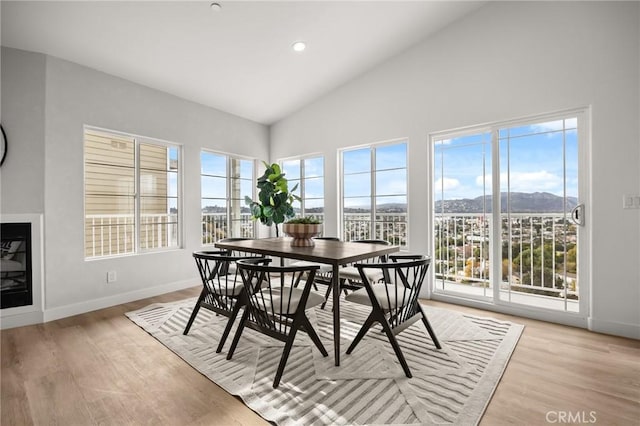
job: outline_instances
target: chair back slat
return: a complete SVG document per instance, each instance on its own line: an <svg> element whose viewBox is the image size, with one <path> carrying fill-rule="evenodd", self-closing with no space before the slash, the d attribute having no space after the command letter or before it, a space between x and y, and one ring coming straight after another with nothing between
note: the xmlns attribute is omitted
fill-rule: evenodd
<svg viewBox="0 0 640 426"><path fill-rule="evenodd" d="M366 292L365 299L362 288L347 296L347 300L357 303L371 306L372 310L346 352L350 355L370 328L374 322L380 323L407 377L412 378L410 369L395 336L419 320L423 323L437 350L442 348L420 304L418 299L431 259L421 255L390 255L391 262L374 264L370 263L359 263L355 265L358 271ZM370 276L380 276L383 271L385 279L382 283L373 282Z"/></svg>
<svg viewBox="0 0 640 426"><path fill-rule="evenodd" d="M193 253L202 284L202 289L182 334L187 335L195 321L201 308L205 308L228 318L227 324L224 330L216 350L217 354L221 352L235 320L240 310L245 304L246 299L244 285L235 268L235 262L240 259L247 259L247 256L234 256L232 252L225 250L218 250L214 251L199 251ZM252 255L248 258L257 259L256 255Z"/></svg>
<svg viewBox="0 0 640 426"><path fill-rule="evenodd" d="M372 303L375 307L388 313L388 321L392 328L397 327L409 320L419 313L419 296L431 259L418 255L390 255L392 262L375 264L371 263L359 263L355 265L359 270L362 281L367 280L366 288ZM375 283L371 282L369 278L375 269L385 274L385 284L392 284L380 286L378 292L374 293Z"/></svg>
<svg viewBox="0 0 640 426"><path fill-rule="evenodd" d="M223 249L227 254L231 256L242 257L256 257L255 253L239 250ZM253 240L253 238L243 237L230 237L226 238L222 238L216 242L233 242L242 241ZM231 264L229 266L233 267L236 265Z"/></svg>
<svg viewBox="0 0 640 426"><path fill-rule="evenodd" d="M230 268L230 265L241 259L264 259L255 255L251 256L235 256L224 250L216 251L201 251L193 253L200 275L203 286L207 292L203 302L209 305L209 308L219 313L230 312L239 300L239 296L243 288L243 282L237 272L237 268Z"/></svg>
<svg viewBox="0 0 640 426"><path fill-rule="evenodd" d="M238 270L247 289L247 309L249 313L249 322L263 330L283 336L288 334L298 308L306 306L318 265L313 265L297 267L293 266L285 267L264 265L249 259L238 261ZM299 284L304 283L304 288Z"/></svg>
<svg viewBox="0 0 640 426"><path fill-rule="evenodd" d="M272 266L268 264L270 259L262 260L245 259L237 261L237 267L246 290L246 304L244 313L233 340L227 359L231 359L238 344L244 328L248 327L286 343L283 351L273 383L274 388L278 387L298 330L302 330L306 332L323 356L328 356L327 352L305 313L306 309L320 304L323 300L322 296L314 293L311 298L311 290L318 265L290 266Z"/></svg>

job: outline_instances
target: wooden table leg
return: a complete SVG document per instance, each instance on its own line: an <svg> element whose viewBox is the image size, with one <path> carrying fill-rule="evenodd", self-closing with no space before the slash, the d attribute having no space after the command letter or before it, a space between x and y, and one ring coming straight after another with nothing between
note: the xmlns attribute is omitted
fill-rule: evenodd
<svg viewBox="0 0 640 426"><path fill-rule="evenodd" d="M338 366L340 365L340 316L339 301L340 297L339 272L339 268L337 264L334 264L332 269L333 303L334 341L335 361L335 365Z"/></svg>

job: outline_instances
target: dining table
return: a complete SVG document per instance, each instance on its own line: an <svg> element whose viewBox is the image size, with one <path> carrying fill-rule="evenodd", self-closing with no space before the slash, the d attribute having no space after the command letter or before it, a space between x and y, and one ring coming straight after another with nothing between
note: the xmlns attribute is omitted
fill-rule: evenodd
<svg viewBox="0 0 640 426"><path fill-rule="evenodd" d="M332 265L333 320L335 365L340 366L340 293L339 268L344 265L366 259L385 255L399 251L401 247L394 245L372 244L365 244L354 242L323 240L314 240L314 245L310 247L291 247L292 237L277 237L273 238L266 238L239 240L219 241L213 244L222 249L253 253L282 258L286 258Z"/></svg>

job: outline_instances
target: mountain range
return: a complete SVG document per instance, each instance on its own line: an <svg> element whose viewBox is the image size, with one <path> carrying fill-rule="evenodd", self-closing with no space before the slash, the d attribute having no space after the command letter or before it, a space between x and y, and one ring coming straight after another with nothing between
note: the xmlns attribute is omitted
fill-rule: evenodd
<svg viewBox="0 0 640 426"><path fill-rule="evenodd" d="M563 197L545 192L524 193L520 192L510 192L510 199L511 213L554 213L563 212L565 208ZM452 200L436 201L435 206L436 212L453 213L474 213L491 212L492 195ZM377 206L377 213L406 213L406 204L400 203L388 203ZM204 213L226 213L226 206L208 206L203 208ZM369 207L348 207L344 209L345 213L366 213L370 211ZM576 206L578 201L576 197L567 197L567 203L566 210L569 211ZM501 212L507 212L507 193L501 193ZM323 213L323 208L311 208L306 210L306 214L319 214ZM241 213L250 213L249 207L241 206Z"/></svg>
<svg viewBox="0 0 640 426"><path fill-rule="evenodd" d="M507 212L507 202L510 201L510 211L514 213L552 213L563 212L566 207L567 212L574 208L578 202L576 197L567 197L567 204L565 208L564 203L564 198L550 193L544 192L525 193L519 192L510 192L508 201L507 197L508 193L501 193L501 212ZM483 205L487 212L491 212L492 195L481 196L471 199L465 199L436 201L435 206L436 212L453 213L479 213L483 212Z"/></svg>

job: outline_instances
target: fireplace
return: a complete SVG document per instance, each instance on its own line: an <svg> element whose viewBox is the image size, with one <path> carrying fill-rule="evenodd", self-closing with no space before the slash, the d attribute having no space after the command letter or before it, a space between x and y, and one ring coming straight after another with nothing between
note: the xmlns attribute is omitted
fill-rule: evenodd
<svg viewBox="0 0 640 426"><path fill-rule="evenodd" d="M33 305L32 255L31 222L17 222L15 223L2 223L0 231L0 303L1 309Z"/></svg>

